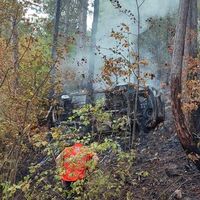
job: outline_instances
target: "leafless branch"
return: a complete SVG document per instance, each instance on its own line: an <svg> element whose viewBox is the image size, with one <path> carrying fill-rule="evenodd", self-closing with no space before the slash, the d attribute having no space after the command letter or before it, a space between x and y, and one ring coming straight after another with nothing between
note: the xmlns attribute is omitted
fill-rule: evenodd
<svg viewBox="0 0 200 200"><path fill-rule="evenodd" d="M2 87L6 79L11 68L8 68L6 71L6 72L0 84L0 89Z"/></svg>
<svg viewBox="0 0 200 200"><path fill-rule="evenodd" d="M145 0L143 0L138 6L139 8L144 4Z"/></svg>

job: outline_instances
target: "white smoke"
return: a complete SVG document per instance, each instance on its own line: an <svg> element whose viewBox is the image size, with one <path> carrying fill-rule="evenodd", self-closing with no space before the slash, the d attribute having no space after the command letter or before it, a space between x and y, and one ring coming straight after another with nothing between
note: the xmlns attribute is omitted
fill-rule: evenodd
<svg viewBox="0 0 200 200"><path fill-rule="evenodd" d="M112 48L115 43L115 41L110 37L111 29L117 30L117 26L123 23L127 24L130 28L133 34L137 34L137 24L130 20L128 16L123 13L119 12L119 10L113 7L113 6L109 0L105 1L102 1L100 7L101 13L100 11L100 16L98 28L97 39L97 46L105 48ZM146 0L143 4L140 9L141 23L141 27L140 32L146 31L147 26L146 19L157 16L158 17L163 17L170 13L175 12L178 8L179 0ZM137 15L136 0L120 0L120 4L122 5L122 9L130 9L137 19ZM97 73L100 73L102 65L102 60L97 54L96 59L96 63L95 65ZM156 73L155 67L150 63L148 67L146 67L147 71L152 73ZM148 84L155 86L159 86L157 79L148 82ZM150 56L147 50L141 57L148 59ZM102 50L102 53L108 56L110 52L106 50ZM95 87L99 87L98 83ZM133 38L133 40L137 37Z"/></svg>
<svg viewBox="0 0 200 200"><path fill-rule="evenodd" d="M97 46L103 47L102 48L101 52L108 57L114 55L106 49L114 47L115 42L110 36L112 29L117 31L117 27L122 23L126 24L130 27L132 34L137 34L137 24L134 24L130 19L130 18L123 13L119 12L119 10L114 7L109 0L100 0L100 11L98 27L96 39L97 41ZM154 16L162 17L166 16L169 12L175 12L178 8L179 0L145 0L144 4L142 5L140 10L141 20L141 32L145 31L147 27L145 20L150 17L156 17ZM119 0L121 5L125 9L130 9L133 14L137 17L137 12L135 0ZM77 66L78 60L74 60L73 63L70 63L67 57L63 65L69 65L76 69L77 72L81 73L85 73L87 78L87 74L88 66L89 62L82 67ZM92 56L95 56L95 71L96 75L100 73L103 65L103 61L101 57L97 54ZM154 73L156 72L154 65L150 63L151 64L147 67L147 71ZM88 13L88 31L91 27L92 21L92 17L91 13ZM82 55L89 61L89 51L77 53ZM148 50L140 57L144 57L148 60L150 56ZM148 84L156 86L159 85L157 80L148 82ZM95 84L95 88L104 87L104 85L99 84ZM93 10L90 4L89 8L92 12ZM133 41L134 39L137 37L133 37ZM91 5L91 0L89 1Z"/></svg>

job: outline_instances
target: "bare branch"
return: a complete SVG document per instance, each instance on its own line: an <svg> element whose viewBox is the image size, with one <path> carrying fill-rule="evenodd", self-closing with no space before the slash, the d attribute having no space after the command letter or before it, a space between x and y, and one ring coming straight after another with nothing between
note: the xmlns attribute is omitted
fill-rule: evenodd
<svg viewBox="0 0 200 200"><path fill-rule="evenodd" d="M143 0L138 6L139 8L143 5L146 0Z"/></svg>
<svg viewBox="0 0 200 200"><path fill-rule="evenodd" d="M6 79L9 72L11 68L8 68L0 84L0 89L2 87Z"/></svg>

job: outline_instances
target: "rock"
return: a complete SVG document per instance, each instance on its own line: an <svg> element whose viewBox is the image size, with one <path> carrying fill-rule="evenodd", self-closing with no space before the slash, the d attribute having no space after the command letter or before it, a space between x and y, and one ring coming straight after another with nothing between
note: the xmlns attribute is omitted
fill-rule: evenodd
<svg viewBox="0 0 200 200"><path fill-rule="evenodd" d="M182 175L181 174L180 170L179 170L177 165L173 164L172 164L167 168L166 167L165 172L168 177L174 177Z"/></svg>
<svg viewBox="0 0 200 200"><path fill-rule="evenodd" d="M174 192L175 196L173 196L177 199L182 199L183 195L182 196L182 192L179 188L179 191L178 189Z"/></svg>

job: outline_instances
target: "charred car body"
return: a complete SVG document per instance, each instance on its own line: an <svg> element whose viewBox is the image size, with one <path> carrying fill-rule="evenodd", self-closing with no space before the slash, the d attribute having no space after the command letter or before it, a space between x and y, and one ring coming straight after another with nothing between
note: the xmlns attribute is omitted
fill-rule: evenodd
<svg viewBox="0 0 200 200"><path fill-rule="evenodd" d="M104 108L106 112L112 112L112 118L115 119L125 116L129 115L132 121L133 121L136 115L137 124L137 129L146 131L150 130L156 127L160 123L164 121L165 113L164 104L161 98L161 95L156 89L147 87L147 88L139 90L138 92L132 87L128 85L119 85L109 90L101 92L96 92L96 94L101 93L101 97L104 96L105 102ZM62 95L59 98L59 103L55 106L50 108L48 115L49 128L57 126L63 122L67 120L68 117L72 115L74 108L80 107L86 104L86 94L82 94L78 93L80 94ZM135 106L137 103L137 115L134 114L135 110ZM79 122L76 123L79 124Z"/></svg>
<svg viewBox="0 0 200 200"><path fill-rule="evenodd" d="M162 102L161 98L161 94L157 90L153 88L149 88L141 89L137 92L134 88L128 85L120 85L108 90L99 92L95 92L96 95L101 93L101 97L105 98L105 104L104 106L105 112L111 112L113 120L118 118L129 115L132 121L133 121L136 115L137 123L137 128L147 131L156 127L160 123L164 121L165 113L163 100ZM77 94L63 95L59 98L59 103L57 106L58 108L53 110L53 106L51 112L49 112L49 117L51 122L51 126L56 126L67 120L68 117L72 115L74 108L80 107L86 104L86 94L82 93ZM137 115L134 114L135 110L135 106L137 103ZM62 110L58 113L56 110ZM78 126L80 125L78 121L77 122Z"/></svg>
<svg viewBox="0 0 200 200"><path fill-rule="evenodd" d="M147 88L140 90L137 92L133 87L126 85L120 85L105 93L105 106L106 110L113 110L113 114L114 112L117 118L117 116L127 115L129 114L131 119L134 120L135 115L136 116L137 122L138 127L145 130L154 128L160 123L164 121L165 113L163 100L162 102L161 98L161 94L159 94L157 90L153 88ZM136 105L137 103L137 113L136 115L134 114Z"/></svg>

